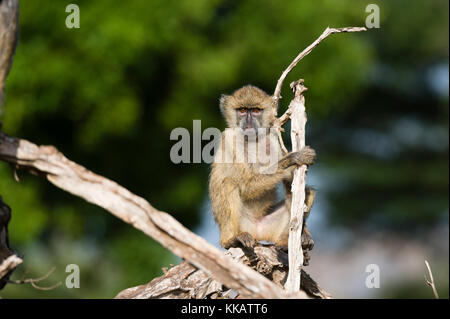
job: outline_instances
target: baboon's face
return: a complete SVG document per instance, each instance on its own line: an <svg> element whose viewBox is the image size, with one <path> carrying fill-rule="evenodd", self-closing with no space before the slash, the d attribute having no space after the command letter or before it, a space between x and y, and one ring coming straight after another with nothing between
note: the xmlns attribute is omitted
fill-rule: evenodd
<svg viewBox="0 0 450 319"><path fill-rule="evenodd" d="M262 115L265 110L256 106L248 106L246 107L241 107L236 110L237 127L240 127L244 131L248 129L252 129L256 131L260 128L263 127L262 122Z"/></svg>
<svg viewBox="0 0 450 319"><path fill-rule="evenodd" d="M239 89L229 96L224 95L221 99L221 108L224 115L230 128L239 128L244 131L249 130L254 130L256 131L261 128L270 128L273 123L274 118L271 111L272 103L272 98L259 88L249 85L247 85Z"/></svg>

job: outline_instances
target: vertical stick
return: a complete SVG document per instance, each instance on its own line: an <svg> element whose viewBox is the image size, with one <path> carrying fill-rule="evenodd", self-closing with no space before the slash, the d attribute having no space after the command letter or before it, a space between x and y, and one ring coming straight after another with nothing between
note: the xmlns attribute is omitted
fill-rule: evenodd
<svg viewBox="0 0 450 319"><path fill-rule="evenodd" d="M293 196L292 201L290 222L289 247L289 274L284 288L289 292L295 292L300 290L300 275L303 264L303 253L301 245L305 196L305 184L306 166L302 166L295 171L292 186L292 192ZM274 126L277 130L279 140L282 150L286 153L287 151L281 136L282 126L285 123L291 118L291 136L293 151L297 151L305 146L305 126L306 122L305 101L303 94L307 89L303 84L303 79L290 84L294 94L294 98L285 113L275 121ZM278 81L273 96L273 112L276 117L283 83L290 71L322 41L331 34L337 33L366 31L366 28L362 27L328 28L310 45L299 54L284 71Z"/></svg>
<svg viewBox="0 0 450 319"><path fill-rule="evenodd" d="M294 293L300 290L301 267L303 266L303 253L301 243L301 238L303 222L303 217L305 205L305 189L306 165L303 165L295 170L292 186L292 200L290 222L290 227L288 247L289 255L289 269L288 276L285 287L288 293ZM305 99L303 94L307 89L303 84L304 80L300 79L290 85L294 93L294 97L289 107L292 111L291 120L291 130L292 152L298 151L305 146L305 127L307 119L305 109Z"/></svg>
<svg viewBox="0 0 450 319"><path fill-rule="evenodd" d="M439 296L437 290L435 286L434 280L430 265L429 264L427 260L425 260L425 263L428 270L430 276L430 280L427 279L425 275L425 278L426 284L432 288L434 295L436 299L439 299Z"/></svg>

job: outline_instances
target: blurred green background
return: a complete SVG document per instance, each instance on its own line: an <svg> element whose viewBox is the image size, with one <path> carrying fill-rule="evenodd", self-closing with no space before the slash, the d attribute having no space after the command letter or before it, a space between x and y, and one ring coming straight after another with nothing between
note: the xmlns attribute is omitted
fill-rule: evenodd
<svg viewBox="0 0 450 319"><path fill-rule="evenodd" d="M6 99L1 118L4 132L42 144L53 144L69 158L119 183L217 245L217 241L207 234L215 227L210 218L207 190L209 168L207 164L173 164L170 160L170 131L178 126L192 130L193 119L201 119L203 128L212 127L225 128L218 107L218 96L250 83L272 93L281 72L299 52L317 38L326 27L363 26L367 15L364 8L371 3L380 5L380 28L363 33L332 35L299 64L286 81L280 113L285 109L292 95L288 83L301 77L309 89L306 95L308 116L307 141L319 153L317 164L311 168L308 179L320 192L309 224L316 242L310 269L321 285L338 297L432 297L431 289L424 284L425 257L431 262L439 293L448 299L448 172L448 124L449 120L448 93L448 0L399 1L240 1L206 0L186 1L140 0L112 2L107 0L77 1L81 14L81 29L65 28L67 1L21 1L20 5L20 26L19 43L10 75L6 82ZM43 179L19 172L20 183L15 182L10 166L0 162L0 194L11 207L13 215L9 228L11 245L24 258L24 262L11 279L20 279L27 268L29 277L39 277L56 265L56 272L42 286L62 281L63 285L51 291L40 291L28 286L7 285L0 293L2 298L112 298L122 289L145 283L162 274L161 269L180 260L154 241L102 210L56 188ZM368 290L364 285L364 266L371 263L381 264L381 288ZM67 289L64 285L66 264L77 263L81 270L81 289ZM330 261L338 267L330 273Z"/></svg>

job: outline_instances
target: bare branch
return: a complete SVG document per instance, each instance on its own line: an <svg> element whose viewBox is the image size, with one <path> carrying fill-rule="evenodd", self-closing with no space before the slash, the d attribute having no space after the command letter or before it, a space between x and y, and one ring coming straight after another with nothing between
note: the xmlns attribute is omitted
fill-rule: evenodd
<svg viewBox="0 0 450 319"><path fill-rule="evenodd" d="M48 273L38 278L32 278L17 280L8 280L8 283L13 284L23 284L30 283L35 289L42 290L46 291L54 289L62 284L63 283L59 282L51 286L47 287L42 287L35 284L46 279L55 271L56 267L53 267ZM25 276L28 271L28 268L25 274Z"/></svg>
<svg viewBox="0 0 450 319"><path fill-rule="evenodd" d="M290 72L297 64L301 60L306 56L323 40L330 35L335 33L350 32L354 32L367 31L366 27L355 27L335 28L331 28L327 27L323 33L310 45L299 54L284 71L278 81L273 95L273 112L276 118L277 117L277 113L279 101L281 98L281 91L283 83L285 79ZM274 127L277 131L277 133L281 148L286 153L288 152L283 142L281 132L283 131L282 126L289 120L292 113L291 107L289 106L285 113L280 117L275 120Z"/></svg>
<svg viewBox="0 0 450 319"><path fill-rule="evenodd" d="M105 209L117 217L132 225L157 241L177 255L187 260L196 267L204 271L214 279L230 288L239 292L243 297L262 298L287 298L288 296L282 289L263 276L246 266L235 261L207 242L202 238L192 233L168 214L157 210L142 198L135 195L114 182L96 174L69 160L52 146L38 146L28 141L10 137L0 132L0 159L13 164L20 168L45 177L54 185Z"/></svg>
<svg viewBox="0 0 450 319"><path fill-rule="evenodd" d="M310 45L299 54L284 71L278 81L274 92L273 97L275 104L275 110L278 106L278 102L281 97L281 91L283 83L285 79L289 73L297 64L301 60L306 56L323 40L330 35L336 33L350 32L354 32L367 31L366 27L353 27L335 28L331 28L327 27L323 33Z"/></svg>
<svg viewBox="0 0 450 319"><path fill-rule="evenodd" d="M306 165L302 165L295 170L292 185L292 200L291 207L289 239L288 245L289 255L289 271L287 280L284 288L290 293L299 292L301 281L301 268L304 262L303 253L301 242L305 197L306 175ZM307 89L303 84L304 80L301 80L291 83L291 87L294 93L294 98L291 102L289 107L292 111L291 131L292 151L294 152L299 151L305 147L305 132L306 118L304 93Z"/></svg>
<svg viewBox="0 0 450 319"><path fill-rule="evenodd" d="M425 260L426 267L427 267L430 278L430 280L429 281L425 275L425 280L426 284L432 288L434 295L436 299L439 299L439 296L437 290L435 286L434 280L430 265L429 264L427 260Z"/></svg>
<svg viewBox="0 0 450 319"><path fill-rule="evenodd" d="M305 196L305 186L306 166L304 165L295 171L292 187L293 197L291 211L289 243L289 275L285 287L288 292L297 292L300 288L300 273L303 262L303 253L301 245L301 237L303 221L303 216ZM297 151L305 146L305 131L306 117L303 93L307 90L303 85L303 79L290 84L295 96L285 113L275 121L274 127L277 131L278 139L283 152L288 153L283 141L281 133L283 125L292 117L291 135L292 145L292 150ZM297 64L301 60L307 55L327 37L331 34L346 32L355 32L366 31L366 28L362 27L330 28L328 26L323 33L310 45L299 54L284 71L278 81L273 96L273 112L276 118L283 83L288 74Z"/></svg>
<svg viewBox="0 0 450 319"><path fill-rule="evenodd" d="M277 129L276 127L278 139L283 152L285 153L283 154L287 154L288 152L287 148L285 147L282 137L282 133L281 135L282 130L284 130L283 128L279 127Z"/></svg>
<svg viewBox="0 0 450 319"><path fill-rule="evenodd" d="M289 242L289 274L286 282L285 287L288 292L295 292L300 289L301 269L303 262L303 253L301 245L301 239L305 197L305 186L306 166L304 165L295 171L292 186L292 191L293 197L291 211ZM294 97L285 113L275 121L274 127L277 131L278 139L282 150L286 153L288 153L281 136L282 127L292 116L291 137L293 151L297 151L305 146L305 130L306 118L304 98L303 94L307 89L303 85L303 80L291 83L291 87L294 93ZM323 33L310 45L299 54L284 71L278 81L273 96L273 112L276 118L283 83L288 74L297 64L301 60L307 55L327 37L331 34L346 32L355 32L366 31L366 28L362 27L330 28L328 26Z"/></svg>
<svg viewBox="0 0 450 319"><path fill-rule="evenodd" d="M164 275L155 278L147 284L126 289L120 292L115 298L118 299L152 299L156 298L161 299L200 299L204 298L219 299L241 297L234 291L226 287L213 279L203 271L196 268L187 262L181 264L164 271ZM237 248L230 248L226 253L235 259L254 269L282 287L287 277L288 261L287 254L277 249L273 246L261 245L259 244L252 250ZM302 270L302 283L301 290L303 298L311 298L326 299L331 297L328 293L321 289L317 284L307 273Z"/></svg>
<svg viewBox="0 0 450 319"><path fill-rule="evenodd" d="M0 279L1 279L12 272L15 268L23 262L23 260L15 255L11 255L3 261L0 265Z"/></svg>

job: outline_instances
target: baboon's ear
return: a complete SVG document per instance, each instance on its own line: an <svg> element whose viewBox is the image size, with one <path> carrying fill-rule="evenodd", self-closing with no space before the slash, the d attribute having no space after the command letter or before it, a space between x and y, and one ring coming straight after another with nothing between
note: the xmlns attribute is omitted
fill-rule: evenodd
<svg viewBox="0 0 450 319"><path fill-rule="evenodd" d="M221 114L225 114L225 109L228 102L228 100L230 97L230 96L223 94L222 94L220 98L220 104L219 104L221 112L223 113Z"/></svg>

